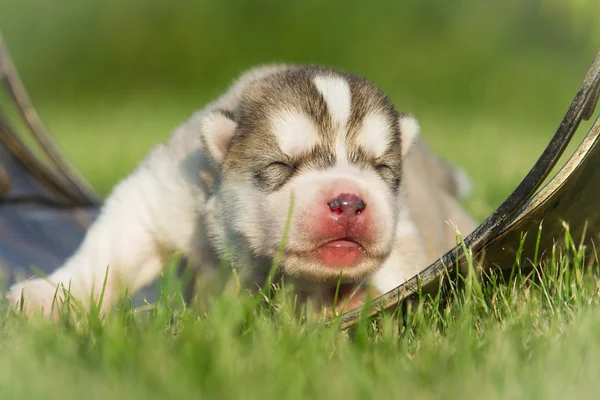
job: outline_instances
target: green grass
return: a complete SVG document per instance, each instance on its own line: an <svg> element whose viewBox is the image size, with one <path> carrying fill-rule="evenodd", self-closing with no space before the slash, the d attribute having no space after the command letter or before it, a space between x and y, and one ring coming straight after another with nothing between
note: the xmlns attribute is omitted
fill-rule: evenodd
<svg viewBox="0 0 600 400"><path fill-rule="evenodd" d="M195 307L185 308L177 292L166 292L152 312L135 314L124 301L101 322L95 312L62 315L60 322L53 324L37 319L26 321L12 311L5 311L1 319L0 397L10 399L55 398L59 399L84 398L88 399L241 398L248 399L293 398L481 398L482 394L491 399L522 398L532 399L593 398L600 387L597 377L600 372L600 314L596 268L586 268L585 249L572 244L564 251L556 250L553 263L537 264L534 272L526 275L518 273L507 285L493 282L482 287L469 275L465 291L450 293L454 300L441 308L439 301L430 298L419 307L403 314L391 313L374 320L365 320L350 332L341 332L336 324L327 327L315 320L300 321L293 316L286 297L279 291L280 307L258 304L251 298L222 296L211 302L207 312Z"/></svg>

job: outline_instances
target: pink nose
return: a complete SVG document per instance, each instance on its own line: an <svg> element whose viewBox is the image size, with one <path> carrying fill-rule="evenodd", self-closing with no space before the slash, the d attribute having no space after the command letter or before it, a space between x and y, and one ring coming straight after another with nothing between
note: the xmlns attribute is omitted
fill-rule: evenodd
<svg viewBox="0 0 600 400"><path fill-rule="evenodd" d="M329 202L328 203L329 208L334 214L338 216L347 218L357 216L365 210L366 206L365 202L359 197L353 194L341 194Z"/></svg>

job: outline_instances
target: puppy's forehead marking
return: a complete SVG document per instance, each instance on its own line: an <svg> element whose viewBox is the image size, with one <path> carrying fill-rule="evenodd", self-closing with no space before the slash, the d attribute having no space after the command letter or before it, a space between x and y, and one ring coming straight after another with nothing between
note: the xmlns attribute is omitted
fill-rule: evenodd
<svg viewBox="0 0 600 400"><path fill-rule="evenodd" d="M370 113L364 120L357 134L357 143L377 158L382 156L387 150L392 138L392 130L388 118L380 113Z"/></svg>
<svg viewBox="0 0 600 400"><path fill-rule="evenodd" d="M328 76L318 75L312 80L326 103L328 112L335 129L335 150L337 163L343 165L348 164L346 143L347 135L346 127L351 115L351 93L349 84L344 78L336 76Z"/></svg>
<svg viewBox="0 0 600 400"><path fill-rule="evenodd" d="M276 113L271 119L271 129L276 138L280 148L284 153L292 157L296 157L305 151L308 151L318 144L319 140L318 130L314 122L308 115L298 110L285 109Z"/></svg>
<svg viewBox="0 0 600 400"><path fill-rule="evenodd" d="M351 111L351 95L350 88L347 81L343 77L318 75L314 77L313 81L317 89L323 97L326 104L333 123L341 128L345 127L349 119Z"/></svg>
<svg viewBox="0 0 600 400"><path fill-rule="evenodd" d="M342 166L349 164L348 157L346 142L346 132L341 130L336 134L335 150L336 160L336 164Z"/></svg>

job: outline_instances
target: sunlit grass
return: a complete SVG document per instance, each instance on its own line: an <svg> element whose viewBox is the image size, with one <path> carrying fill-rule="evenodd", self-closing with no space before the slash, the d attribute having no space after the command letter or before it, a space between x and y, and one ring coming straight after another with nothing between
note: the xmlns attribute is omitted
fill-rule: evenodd
<svg viewBox="0 0 600 400"><path fill-rule="evenodd" d="M483 392L487 398L587 398L595 396L600 386L596 378L600 370L600 318L597 265L588 266L585 249L568 238L564 251L556 247L549 259L536 262L523 260L510 282L493 279L482 285L470 275L464 277L466 290L450 292L451 301L446 303L430 297L403 314L397 311L362 324L349 332L341 332L335 323L325 327L319 319L297 319L284 292L276 291L274 302L256 302L252 297L223 295L209 301L207 309L184 304L178 292L163 290L163 295L150 311L135 313L124 300L100 322L95 312L78 312L75 319L64 313L57 325L38 319L26 321L13 311L4 311L0 321L3 331L0 340L3 356L0 360L0 397L7 398L103 399L108 398L344 398L480 398Z"/></svg>

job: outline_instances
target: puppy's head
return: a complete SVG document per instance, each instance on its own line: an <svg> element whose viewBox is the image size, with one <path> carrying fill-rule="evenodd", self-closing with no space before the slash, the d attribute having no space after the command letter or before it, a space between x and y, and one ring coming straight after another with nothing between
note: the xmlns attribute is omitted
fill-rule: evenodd
<svg viewBox="0 0 600 400"><path fill-rule="evenodd" d="M282 72L256 82L246 89L237 110L218 110L208 115L203 129L203 140L213 160L221 167L222 178L217 197L219 221L231 237L243 238L255 256L275 256L282 243L292 197L293 206L282 266L282 273L304 281L335 283L342 274L342 282L358 282L380 267L391 251L401 206L402 160L419 131L418 123L409 115L399 115L383 93L367 80L334 70L311 67L304 67Z"/></svg>

